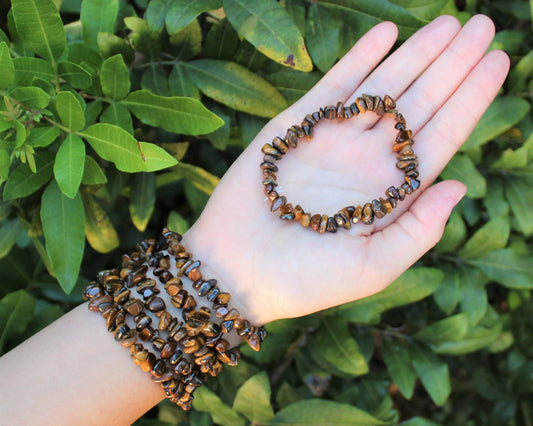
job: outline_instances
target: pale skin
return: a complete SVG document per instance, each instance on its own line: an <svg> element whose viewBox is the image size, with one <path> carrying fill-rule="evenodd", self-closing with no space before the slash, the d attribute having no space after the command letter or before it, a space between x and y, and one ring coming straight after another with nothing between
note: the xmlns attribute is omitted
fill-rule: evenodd
<svg viewBox="0 0 533 426"><path fill-rule="evenodd" d="M393 23L384 22L371 29L308 94L268 123L224 176L201 216L184 237L184 244L202 263L203 276L217 278L221 286L230 292L240 313L258 325L282 318L296 317L368 296L382 290L440 240L451 210L466 192L465 185L456 181L433 182L470 133L501 87L509 69L509 58L501 50L485 53L494 35L494 25L486 16L474 16L463 28L455 18L442 16L421 29L378 66L396 41L397 29ZM340 100L348 104L363 93L392 96L414 134L414 149L420 160L421 190L400 202L393 213L369 226L358 224L348 231L320 235L295 223L286 223L270 212L262 190L259 164L262 160L261 147L276 136L283 137L288 127L300 123L305 115ZM120 347L106 331L102 319L83 304L1 358L0 423L15 425L130 424L165 397L160 387L130 361L128 351ZM343 207L382 197L385 188L402 183L402 173L396 169L391 146L395 134L393 118L368 113L339 124L320 122L312 142L302 142L279 162L278 180L289 200L314 213L334 214Z"/></svg>

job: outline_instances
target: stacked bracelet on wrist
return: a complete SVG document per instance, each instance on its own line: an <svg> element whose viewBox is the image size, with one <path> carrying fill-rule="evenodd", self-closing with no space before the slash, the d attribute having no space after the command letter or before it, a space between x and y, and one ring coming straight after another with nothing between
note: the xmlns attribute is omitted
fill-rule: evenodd
<svg viewBox="0 0 533 426"><path fill-rule="evenodd" d="M352 224L361 222L369 225L373 223L375 218L379 219L392 212L398 201L403 201L406 195L416 191L420 186L418 167L418 159L412 148L414 141L411 137L413 132L407 128L403 115L396 110L396 105L393 99L386 94L382 100L379 96L363 95L349 106L344 106L343 102L338 102L336 106L330 105L310 114L306 115L300 126L294 125L288 129L285 138L275 137L271 143L264 144L262 148L263 161L260 165L265 194L270 202L270 208L272 212L279 210L281 219L289 221L299 221L303 227L312 229L320 233L330 232L335 233L339 227L350 229ZM291 149L297 148L299 139L305 137L310 141L313 136L313 129L322 119L331 120L345 120L367 111L374 111L379 117L388 114L393 114L396 122L395 127L398 131L392 150L397 153L397 167L405 173L404 182L398 187L391 186L385 192L385 198L381 197L360 205L344 207L331 217L325 214L313 214L306 212L299 204L294 207L285 197L277 192L277 176L278 168L275 163L279 160Z"/></svg>
<svg viewBox="0 0 533 426"><path fill-rule="evenodd" d="M138 244L134 253L123 256L122 269L112 269L98 273L96 281L90 283L85 290L84 298L89 301L89 310L100 312L106 320L107 329L123 347L129 348L134 362L151 375L154 381L160 383L168 398L185 410L191 409L194 390L204 383L208 375L217 376L225 365L236 366L241 355L237 346L231 347L230 342L236 336L243 338L257 352L266 335L264 328L253 326L234 309L230 307L230 295L219 287L215 279L204 280L200 271L201 261L193 259L181 243L181 236L165 228L159 240L149 239ZM188 279L201 298L198 302L191 293L184 289L182 279ZM198 306L206 301L212 307Z"/></svg>

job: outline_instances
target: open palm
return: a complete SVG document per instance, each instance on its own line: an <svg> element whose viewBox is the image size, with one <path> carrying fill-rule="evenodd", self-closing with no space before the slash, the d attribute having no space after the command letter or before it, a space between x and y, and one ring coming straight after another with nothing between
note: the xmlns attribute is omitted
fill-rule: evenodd
<svg viewBox="0 0 533 426"><path fill-rule="evenodd" d="M367 296L383 289L437 242L452 208L465 192L464 184L450 180L429 187L470 133L497 93L508 71L508 57L501 51L486 52L494 34L493 22L483 16L475 16L462 28L455 18L442 16L420 30L378 66L396 40L397 30L394 24L385 21L371 29L331 71L299 101L270 121L228 171L213 194L200 219L186 235L185 240L195 256L203 260L204 274L218 278L221 286L233 292L242 313L258 324L279 318L298 316ZM416 142L414 149L420 161L421 190L405 198L391 214L369 226L359 223L350 230L341 229L336 233L319 234L296 223L279 220L276 213L271 213L263 191L259 166L262 160L261 146L277 136L284 137L287 129L321 107L341 101L348 105L364 93L382 96L388 94L396 100L397 108L404 116ZM369 112L341 122L322 120L315 128L315 134L311 142L300 141L297 149L291 149L279 162L278 181L282 191L293 204L301 204L307 212L332 215L345 206L361 204L383 196L386 188L403 183L403 174L395 168L396 156L391 148L396 132L392 115L379 117Z"/></svg>

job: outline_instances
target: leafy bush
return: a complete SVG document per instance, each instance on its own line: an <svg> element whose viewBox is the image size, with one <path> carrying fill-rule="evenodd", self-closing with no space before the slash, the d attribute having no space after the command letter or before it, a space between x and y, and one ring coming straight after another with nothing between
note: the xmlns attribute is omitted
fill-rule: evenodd
<svg viewBox="0 0 533 426"><path fill-rule="evenodd" d="M504 49L512 57L513 69L503 90L466 143L442 174L442 178L459 178L468 185L468 195L453 213L440 244L382 293L301 319L278 321L267 326L270 335L259 354L244 349L244 358L237 369L226 369L219 378L197 392L192 413L185 413L164 401L137 423L143 424L341 423L427 425L435 424L531 424L533 417L533 324L533 265L531 259L533 224L533 119L529 108L533 92L532 5L524 1L389 1L217 0L12 0L11 10L1 10L0 55L0 177L4 196L0 204L0 270L5 278L0 289L0 351L5 352L81 301L81 287L99 270L119 262L119 254L166 223L183 233L200 213L219 178L268 119L299 98L373 25L388 18L399 25L401 42L433 18L446 12L465 22L473 13L487 13L499 27L492 47Z"/></svg>

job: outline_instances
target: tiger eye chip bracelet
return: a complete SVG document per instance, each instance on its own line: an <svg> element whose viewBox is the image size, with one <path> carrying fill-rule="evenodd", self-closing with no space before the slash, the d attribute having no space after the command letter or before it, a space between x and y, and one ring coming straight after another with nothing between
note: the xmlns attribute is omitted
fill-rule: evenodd
<svg viewBox="0 0 533 426"><path fill-rule="evenodd" d="M406 121L402 114L397 111L395 101L388 95L382 97L363 94L359 97L348 107L341 102L321 108L317 111L306 115L300 126L294 125L288 129L284 139L276 136L271 143L264 144L262 148L263 161L260 165L262 175L265 194L270 202L270 208L272 212L279 211L281 219L288 221L299 221L302 226L321 233L329 232L335 233L339 227L350 229L352 224L360 222L369 225L393 211L399 201L403 201L407 195L417 190L420 186L418 166L418 159L413 150L412 131L406 128ZM322 120L345 120L368 111L374 111L379 117L388 114L393 114L396 122L395 127L398 131L392 148L397 154L397 160L396 166L405 173L404 181L399 187L391 186L385 192L385 196L360 205L344 207L331 217L324 214L313 214L306 212L298 203L294 208L285 196L281 195L276 192L278 167L275 163L279 160L291 149L297 148L299 139L305 137L310 141L313 136L313 129Z"/></svg>
<svg viewBox="0 0 533 426"><path fill-rule="evenodd" d="M160 239L149 239L138 244L134 253L123 256L122 267L99 272L96 279L87 286L84 293L84 299L89 301L88 310L99 312L106 321L107 329L123 347L129 348L133 362L150 374L155 382L160 383L168 399L185 410L191 409L194 391L203 384L209 375L216 376L222 371L224 364L236 366L241 356L238 346L230 347L231 334L236 334L245 340L253 350L258 351L266 335L265 328L253 326L234 309L229 307L230 295L220 289L215 279L204 280L200 270L201 262L192 258L181 243L182 236L165 228ZM211 309L206 306L199 306L194 296L183 288L182 277L192 281L192 287L204 303L211 304ZM181 319L172 315L172 310L181 313ZM172 307L167 309L168 301ZM167 302L162 297L166 294Z"/></svg>

